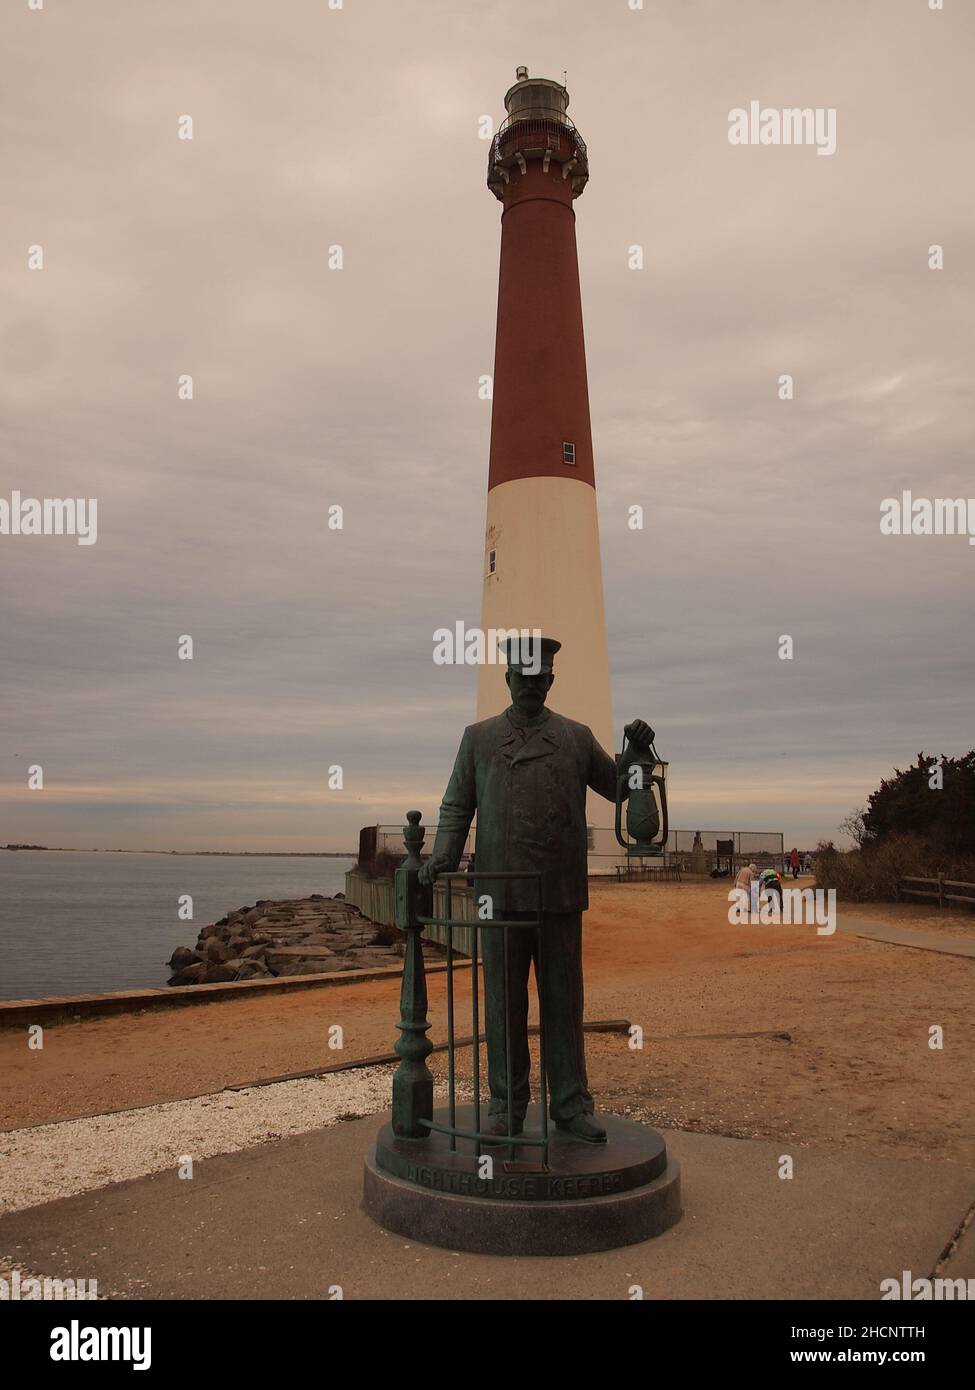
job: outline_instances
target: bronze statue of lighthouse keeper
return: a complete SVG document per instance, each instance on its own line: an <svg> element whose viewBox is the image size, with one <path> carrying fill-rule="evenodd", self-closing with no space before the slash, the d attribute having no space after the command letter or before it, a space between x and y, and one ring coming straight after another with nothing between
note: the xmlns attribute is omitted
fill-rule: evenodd
<svg viewBox="0 0 975 1390"><path fill-rule="evenodd" d="M530 638L506 643L511 706L502 714L466 728L439 814L438 834L430 859L420 872L420 882L431 883L439 872L456 872L475 813L477 817L476 878L478 899L489 896L492 916L525 921L535 918L534 886L526 881L490 880L490 870L540 872L543 945L540 962L535 931L482 932L490 1095L488 1133L502 1141L508 1132L506 1039L510 1045L513 1133L521 1134L530 1097L530 1056L528 1042L528 975L534 957L545 1034L545 1065L551 1100L550 1114L560 1132L587 1143L605 1143L606 1131L594 1118L586 1071L583 1026L582 913L588 906L586 797L587 787L616 802L621 783L617 762L602 749L589 727L546 709L546 699L554 680L553 659L562 644L551 638L540 639L540 653ZM625 728L635 758L653 747L654 733L647 723L638 719ZM505 937L508 941L507 986L505 990Z"/></svg>

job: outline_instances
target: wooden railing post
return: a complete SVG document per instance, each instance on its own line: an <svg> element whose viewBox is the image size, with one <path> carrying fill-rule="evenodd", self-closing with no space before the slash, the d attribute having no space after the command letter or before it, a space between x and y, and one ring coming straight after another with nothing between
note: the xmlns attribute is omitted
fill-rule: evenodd
<svg viewBox="0 0 975 1390"><path fill-rule="evenodd" d="M432 889L419 884L420 852L426 832L420 825L421 812L409 810L403 835L408 857L394 874L396 924L407 935L401 993L400 1038L394 1047L401 1060L393 1079L392 1129L397 1136L405 1138L425 1138L430 1131L420 1121L433 1119L433 1077L425 1061L433 1046L427 1035L430 1026L427 1016L428 1001L421 939L422 925L418 920L419 915L432 915Z"/></svg>

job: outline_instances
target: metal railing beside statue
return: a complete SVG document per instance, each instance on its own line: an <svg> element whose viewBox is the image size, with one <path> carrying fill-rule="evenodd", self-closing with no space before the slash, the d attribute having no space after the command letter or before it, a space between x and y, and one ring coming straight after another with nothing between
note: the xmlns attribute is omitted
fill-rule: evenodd
<svg viewBox="0 0 975 1390"><path fill-rule="evenodd" d="M548 1161L549 1126L545 1052L545 1023L539 994L540 1133L515 1132L511 1035L508 1002L508 931L535 931L539 972L543 947L541 874L536 872L507 872L438 874L437 881L446 887L445 915L439 918L432 913L432 885L420 885L421 851L425 836L419 811L409 811L403 835L408 857L394 873L397 926L407 935L401 993L400 1039L394 1047L401 1060L393 1079L392 1129L400 1138L423 1138L433 1130L449 1136L451 1152L456 1152L458 1139L472 1142L475 1155L485 1146L507 1149L513 1159L515 1147L541 1148L541 1163ZM478 894L478 880L485 884L501 881L535 881L537 891L534 919L479 918L472 934L473 952L471 959L473 1062L473 1130L457 1127L453 928L471 928L469 920L451 918L452 884L459 881L474 886L475 902L485 895ZM504 963L505 1065L507 1108L507 1134L502 1136L481 1131L479 930L502 931ZM447 957L448 1117L446 1125L433 1119L433 1077L425 1062L433 1048L428 1038L428 1002L421 933L428 925L445 928Z"/></svg>

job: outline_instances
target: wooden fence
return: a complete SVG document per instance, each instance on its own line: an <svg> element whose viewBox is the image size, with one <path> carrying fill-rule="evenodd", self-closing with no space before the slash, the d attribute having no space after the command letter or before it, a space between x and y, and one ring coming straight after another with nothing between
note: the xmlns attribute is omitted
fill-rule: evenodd
<svg viewBox="0 0 975 1390"><path fill-rule="evenodd" d="M940 908L949 902L956 902L975 907L975 883L951 880L939 875L933 878L926 878L906 876L899 880L899 895L903 897L908 896L935 900Z"/></svg>

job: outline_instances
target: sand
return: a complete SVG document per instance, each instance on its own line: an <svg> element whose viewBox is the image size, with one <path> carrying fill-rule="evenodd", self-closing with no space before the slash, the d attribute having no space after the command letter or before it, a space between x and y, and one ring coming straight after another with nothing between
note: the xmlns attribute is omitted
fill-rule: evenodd
<svg viewBox="0 0 975 1390"><path fill-rule="evenodd" d="M819 937L811 927L728 925L726 884L709 882L595 887L586 924L587 1019L625 1018L645 1029L643 1050L632 1049L625 1035L591 1035L588 1041L590 1080L598 1104L669 1127L903 1156L928 1156L959 1164L975 1163L975 1123L971 1081L975 1044L972 1010L975 961L860 939L847 933ZM389 1051L397 1036L399 982L383 980L61 1025L46 1028L43 1051L28 1050L26 1031L0 1033L0 1129L20 1128L216 1093L223 1087ZM958 936L970 933L971 917L924 907L841 908L846 925L858 917ZM431 1038L446 1037L445 976L430 977ZM469 982L460 973L457 986L458 1031L469 1032ZM674 1038L672 1034L786 1032L790 1038ZM942 1050L928 1047L931 1026L945 1030ZM329 1048L329 1028L340 1024L343 1048ZM459 1053L459 1075L468 1075L471 1049ZM435 1055L430 1066L442 1078L446 1059Z"/></svg>

